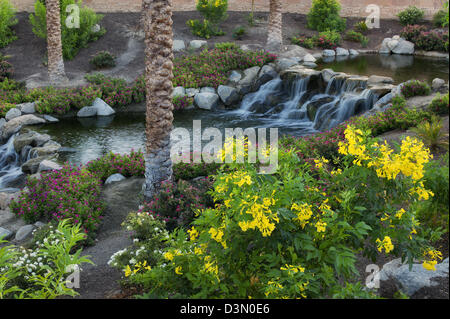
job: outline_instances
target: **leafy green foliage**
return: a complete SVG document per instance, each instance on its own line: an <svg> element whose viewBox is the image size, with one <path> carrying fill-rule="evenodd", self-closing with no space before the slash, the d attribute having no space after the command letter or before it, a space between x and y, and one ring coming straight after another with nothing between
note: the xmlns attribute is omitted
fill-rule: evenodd
<svg viewBox="0 0 450 319"><path fill-rule="evenodd" d="M90 65L91 63L96 69L100 69L109 68L116 66L115 56L108 51L100 51L102 52L98 52L90 61Z"/></svg>
<svg viewBox="0 0 450 319"><path fill-rule="evenodd" d="M186 24L190 27L193 34L204 38L208 39L212 36L217 36L222 35L225 33L219 29L218 26L221 22L227 18L228 0L198 0L196 7L198 12L204 17L203 22L196 20L188 20Z"/></svg>
<svg viewBox="0 0 450 319"><path fill-rule="evenodd" d="M444 115L449 114L449 93L444 94L446 95L441 95L439 92L434 99L432 101L428 107L428 110L435 113L440 115Z"/></svg>
<svg viewBox="0 0 450 319"><path fill-rule="evenodd" d="M237 26L233 31L233 38L237 40L242 40L242 39L246 34L246 28L243 26Z"/></svg>
<svg viewBox="0 0 450 319"><path fill-rule="evenodd" d="M103 17L102 15L98 15L91 9L86 7L82 7L82 0L60 0L61 18L61 35L64 59L70 60L74 58L81 48L87 47L88 43L98 40L98 38L105 34L106 30L101 28L98 32L93 32L93 27L100 22ZM46 16L46 11L45 2L42 0L38 0L35 4L35 13L28 16L33 27L33 33L40 38L47 39ZM72 5L77 4L80 8L80 28L69 28L65 22L70 14L71 13L66 11L67 5Z"/></svg>
<svg viewBox="0 0 450 319"><path fill-rule="evenodd" d="M417 24L423 19L424 15L424 11L414 6L409 6L408 8L403 11L397 14L401 24L404 25L412 25Z"/></svg>
<svg viewBox="0 0 450 319"><path fill-rule="evenodd" d="M12 64L7 61L7 57L1 54L0 55L0 82L4 81L6 79L10 78L13 74L14 70Z"/></svg>
<svg viewBox="0 0 450 319"><path fill-rule="evenodd" d="M313 0L312 5L307 17L307 22L308 28L319 31L329 31L331 30L341 32L345 30L346 26L346 19L340 18L339 13L341 8L340 3L336 0Z"/></svg>
<svg viewBox="0 0 450 319"><path fill-rule="evenodd" d="M362 47L366 47L368 43L368 38L361 33L356 31L350 30L345 34L345 40L356 42L358 42L360 43Z"/></svg>
<svg viewBox="0 0 450 319"><path fill-rule="evenodd" d="M0 49L6 46L13 41L17 39L14 33L10 28L19 22L15 17L16 12L9 0L0 0ZM0 82L1 80L1 70L0 71ZM1 58L0 61L1 63ZM0 68L1 69L1 65Z"/></svg>
<svg viewBox="0 0 450 319"><path fill-rule="evenodd" d="M443 127L442 121L439 117L433 116L430 122L426 121L421 123L416 127L411 129L424 143L428 147L432 150L436 150L440 148L448 148L448 135L442 131Z"/></svg>
<svg viewBox="0 0 450 319"><path fill-rule="evenodd" d="M83 264L93 262L86 256L81 256L81 249L73 252L74 248L84 240L86 236L81 230L79 225L72 226L69 220L63 220L58 223L56 229L50 229L40 242L34 242L34 247L27 249L20 247L2 245L0 249L0 290L0 299L8 298L27 299L54 299L61 296L75 296L79 294L75 291L67 286L68 276L78 267ZM0 244L5 243L0 240Z"/></svg>
<svg viewBox="0 0 450 319"><path fill-rule="evenodd" d="M414 96L423 95L428 95L431 93L431 89L429 85L426 82L417 80L411 80L407 82L401 87L401 93L405 98L409 98Z"/></svg>

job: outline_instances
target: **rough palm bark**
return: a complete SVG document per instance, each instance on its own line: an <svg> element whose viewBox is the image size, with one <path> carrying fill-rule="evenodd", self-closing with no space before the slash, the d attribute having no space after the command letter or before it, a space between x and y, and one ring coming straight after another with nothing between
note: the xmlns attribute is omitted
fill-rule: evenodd
<svg viewBox="0 0 450 319"><path fill-rule="evenodd" d="M61 30L60 7L60 0L46 0L46 9L47 31L47 41L48 63L48 73L50 81L53 85L56 85L67 79L66 77L64 65L62 49Z"/></svg>
<svg viewBox="0 0 450 319"><path fill-rule="evenodd" d="M270 0L270 9L269 22L268 31L267 48L272 51L280 51L282 44L282 0Z"/></svg>
<svg viewBox="0 0 450 319"><path fill-rule="evenodd" d="M145 200L151 199L155 193L160 190L163 181L172 179L172 162L170 156L170 134L172 129L173 115L173 107L171 95L173 90L172 80L173 76L173 52L172 47L173 43L172 20L172 0L142 0L145 13L145 39L146 47L145 51L146 59L146 94L147 98L146 121L146 143L145 166L145 182L143 188Z"/></svg>

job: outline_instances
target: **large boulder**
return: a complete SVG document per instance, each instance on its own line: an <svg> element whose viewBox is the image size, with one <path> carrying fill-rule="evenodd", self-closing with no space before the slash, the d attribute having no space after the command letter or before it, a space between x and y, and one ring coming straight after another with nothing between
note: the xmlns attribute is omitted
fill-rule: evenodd
<svg viewBox="0 0 450 319"><path fill-rule="evenodd" d="M207 110L211 110L218 106L218 104L220 99L218 95L214 93L199 93L195 95L194 100L195 103L199 108Z"/></svg>
<svg viewBox="0 0 450 319"><path fill-rule="evenodd" d="M228 79L228 84L236 86L242 78L242 74L238 71L234 70L230 73L230 75Z"/></svg>
<svg viewBox="0 0 450 319"><path fill-rule="evenodd" d="M0 133L2 129L6 122L7 121L3 118L0 118Z"/></svg>
<svg viewBox="0 0 450 319"><path fill-rule="evenodd" d="M375 85L386 84L390 84L394 83L394 80L390 77L374 75L371 75L368 80L368 85Z"/></svg>
<svg viewBox="0 0 450 319"><path fill-rule="evenodd" d="M381 45L379 50L377 51L381 54L389 54L391 53L391 49L388 46L389 41L393 40L390 38L384 38Z"/></svg>
<svg viewBox="0 0 450 319"><path fill-rule="evenodd" d="M114 109L101 99L100 98L96 98L94 101L93 106L91 106L97 110L96 116L110 116L116 113Z"/></svg>
<svg viewBox="0 0 450 319"><path fill-rule="evenodd" d="M253 89L257 90L264 84L277 77L279 75L278 74L272 66L268 65L264 65L261 69L258 75L258 77L255 84L255 88Z"/></svg>
<svg viewBox="0 0 450 319"><path fill-rule="evenodd" d="M200 93L216 93L216 92L215 88L211 87L203 87L200 89Z"/></svg>
<svg viewBox="0 0 450 319"><path fill-rule="evenodd" d="M186 94L186 90L185 88L181 86L178 86L174 88L172 93L172 97L179 96L185 96Z"/></svg>
<svg viewBox="0 0 450 319"><path fill-rule="evenodd" d="M347 56L349 55L349 51L348 50L344 48L339 47L337 48L336 49L336 56Z"/></svg>
<svg viewBox="0 0 450 319"><path fill-rule="evenodd" d="M9 230L5 228L1 227L0 228L0 239L7 240L8 240L15 234Z"/></svg>
<svg viewBox="0 0 450 319"><path fill-rule="evenodd" d="M355 56L359 55L359 52L358 51L354 49L350 49L349 52L350 55Z"/></svg>
<svg viewBox="0 0 450 319"><path fill-rule="evenodd" d="M40 163L45 160L52 160L56 159L58 154L52 154L54 155L50 155L39 157L33 158L24 163L21 168L24 173L29 174L34 174L38 171Z"/></svg>
<svg viewBox="0 0 450 319"><path fill-rule="evenodd" d="M398 44L392 49L392 53L399 54L407 55L411 55L414 54L414 43L413 43L402 38L401 37L399 41L398 39ZM392 40L395 41L397 40Z"/></svg>
<svg viewBox="0 0 450 319"><path fill-rule="evenodd" d="M326 49L322 51L322 56L325 57L333 57L337 54L336 53L334 50Z"/></svg>
<svg viewBox="0 0 450 319"><path fill-rule="evenodd" d="M439 92L444 87L446 83L445 80L438 78L434 78L432 82L432 87L433 91L437 91ZM446 89L445 87L444 90Z"/></svg>
<svg viewBox="0 0 450 319"><path fill-rule="evenodd" d="M217 91L220 98L223 103L228 106L232 105L238 102L240 98L240 96L237 89L233 87L228 86L220 85Z"/></svg>
<svg viewBox="0 0 450 319"><path fill-rule="evenodd" d="M200 89L196 88L187 88L185 91L187 96L189 97L193 97L197 94L200 93Z"/></svg>
<svg viewBox="0 0 450 319"><path fill-rule="evenodd" d="M87 106L80 109L77 114L77 117L83 118L88 117L93 117L97 115L97 109L92 106Z"/></svg>
<svg viewBox="0 0 450 319"><path fill-rule="evenodd" d="M177 39L173 41L173 51L175 52L179 52L185 50L186 47L184 42L183 40L179 40Z"/></svg>
<svg viewBox="0 0 450 319"><path fill-rule="evenodd" d="M28 102L30 103L25 103L16 105L16 109L17 108L24 114L31 114L36 112L35 107L35 102Z"/></svg>
<svg viewBox="0 0 450 319"><path fill-rule="evenodd" d="M325 83L327 83L338 73L331 69L324 69L321 71L322 77Z"/></svg>
<svg viewBox="0 0 450 319"><path fill-rule="evenodd" d="M310 54L306 54L303 58L303 62L316 62L316 58L312 55Z"/></svg>
<svg viewBox="0 0 450 319"><path fill-rule="evenodd" d="M9 121L3 126L1 135L0 140L5 140L9 139L9 137L20 130L23 126L32 125L43 124L47 121L41 118L31 114L26 114L28 115L23 115L13 119Z"/></svg>
<svg viewBox="0 0 450 319"><path fill-rule="evenodd" d="M40 134L36 132L32 131L29 132L24 134L21 134L14 138L14 146L16 153L20 153L23 148L24 147L28 145L32 146L33 147L38 147L43 145L50 140L50 136L47 134Z"/></svg>
<svg viewBox="0 0 450 319"><path fill-rule="evenodd" d="M59 122L59 119L56 118L52 116L45 114L44 116L43 114L44 119L49 123L55 123Z"/></svg>
<svg viewBox="0 0 450 319"><path fill-rule="evenodd" d="M56 153L61 149L61 145L58 143L53 141L49 141L42 146L33 148L30 151L31 158L40 157L50 155Z"/></svg>
<svg viewBox="0 0 450 319"><path fill-rule="evenodd" d="M304 48L300 46L296 45L286 45L288 46L284 46L283 50L279 55L280 58L295 58L300 62L307 53L308 55L308 51Z"/></svg>
<svg viewBox="0 0 450 319"><path fill-rule="evenodd" d="M105 185L108 185L115 182L119 182L125 179L127 179L121 174L117 173L108 177L105 182Z"/></svg>
<svg viewBox="0 0 450 319"><path fill-rule="evenodd" d="M22 114L22 113L19 109L15 108L10 108L12 109L8 110L5 116L5 118L8 122L9 121L13 119L21 116Z"/></svg>
<svg viewBox="0 0 450 319"><path fill-rule="evenodd" d="M38 169L38 173L46 171L62 170L62 166L57 163L53 161L47 160L43 160L43 161L39 163Z"/></svg>
<svg viewBox="0 0 450 319"><path fill-rule="evenodd" d="M293 66L298 65L298 61L294 59L290 58L280 58L282 59L277 59L276 64L276 68L278 72L281 72Z"/></svg>
<svg viewBox="0 0 450 319"><path fill-rule="evenodd" d="M207 46L208 44L208 42L204 40L192 40L189 44L189 48L192 49L199 49L204 46Z"/></svg>
<svg viewBox="0 0 450 319"><path fill-rule="evenodd" d="M243 78L239 81L238 85L238 89L240 94L244 95L252 91L253 85L254 85L261 67L255 66L244 70L244 74Z"/></svg>
<svg viewBox="0 0 450 319"><path fill-rule="evenodd" d="M22 241L26 239L31 236L34 229L34 226L30 224L28 225L27 225L20 227L16 234L15 239L17 241Z"/></svg>
<svg viewBox="0 0 450 319"><path fill-rule="evenodd" d="M437 279L444 277L448 278L449 268L449 259L448 257L441 263L435 265L436 271L431 271L427 270L420 264L413 264L411 270L408 263L402 263L400 258L394 260L384 265L378 274L380 282L380 288L383 288L384 282L389 281L398 287L395 287L409 296L412 296L422 288L427 287L431 287L439 285Z"/></svg>

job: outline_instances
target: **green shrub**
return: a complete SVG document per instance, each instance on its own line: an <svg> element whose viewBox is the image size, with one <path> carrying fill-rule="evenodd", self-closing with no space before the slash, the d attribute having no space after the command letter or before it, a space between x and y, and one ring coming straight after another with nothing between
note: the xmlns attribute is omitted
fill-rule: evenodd
<svg viewBox="0 0 450 319"><path fill-rule="evenodd" d="M445 27L446 19L448 16L448 9L447 11L443 10L439 10L438 12L433 15L433 20L432 18L433 26L437 28L444 27Z"/></svg>
<svg viewBox="0 0 450 319"><path fill-rule="evenodd" d="M408 81L402 85L401 90L401 94L406 98L422 95L422 96L431 94L431 89L429 85L426 82L417 80L411 80L409 81Z"/></svg>
<svg viewBox="0 0 450 319"><path fill-rule="evenodd" d="M232 50L236 50L240 48L239 47L236 43L232 42L220 42L222 43L217 43L215 44L215 48L222 51Z"/></svg>
<svg viewBox="0 0 450 319"><path fill-rule="evenodd" d="M97 15L91 8L82 7L82 0L60 0L61 16L61 34L64 60L65 59L69 60L74 58L81 48L87 47L88 43L95 41L107 31L103 28L98 32L93 32L93 27L100 22L103 17L102 15ZM47 35L46 22L46 11L45 2L42 0L38 0L35 4L35 13L30 15L29 19L33 27L33 33L40 38L46 39ZM67 5L77 4L80 8L80 28L68 28L65 22L70 13L66 12Z"/></svg>
<svg viewBox="0 0 450 319"><path fill-rule="evenodd" d="M246 34L246 30L244 26L237 26L233 31L233 38L237 40L242 40L242 39Z"/></svg>
<svg viewBox="0 0 450 319"><path fill-rule="evenodd" d="M345 30L346 26L346 19L340 18L339 13L341 8L340 3L336 0L313 0L312 5L307 17L307 22L308 28L319 31L336 31L341 32Z"/></svg>
<svg viewBox="0 0 450 319"><path fill-rule="evenodd" d="M227 14L228 4L227 0L198 0L196 8L203 17L203 22L196 20L188 20L187 24L191 29L191 30L194 35L208 39L212 36L217 36L225 34L220 30L218 26L221 22L227 18Z"/></svg>
<svg viewBox="0 0 450 319"><path fill-rule="evenodd" d="M362 33L364 33L368 31L369 30L367 25L365 21L362 21L355 23L353 27L355 31Z"/></svg>
<svg viewBox="0 0 450 319"><path fill-rule="evenodd" d="M415 133L423 142L429 148L434 151L438 150L440 148L448 148L448 135L442 131L443 126L442 121L439 117L433 116L430 122L426 121L419 124L415 128L411 128L411 131Z"/></svg>
<svg viewBox="0 0 450 319"><path fill-rule="evenodd" d="M367 46L368 42L368 38L363 35L362 33L351 30L346 33L344 38L349 41L358 42L364 47Z"/></svg>
<svg viewBox="0 0 450 319"><path fill-rule="evenodd" d="M323 49L336 49L336 47L340 44L341 38L339 32L333 31L324 31L319 33L319 35L314 38L316 46Z"/></svg>
<svg viewBox="0 0 450 319"><path fill-rule="evenodd" d="M423 25L408 25L404 27L400 33L400 36L406 40L415 43L422 32L426 32L427 31L427 27Z"/></svg>
<svg viewBox="0 0 450 319"><path fill-rule="evenodd" d="M446 95L441 96L439 92L434 99L432 101L428 107L428 110L437 114L442 115L448 115L449 113L449 93L444 94Z"/></svg>
<svg viewBox="0 0 450 319"><path fill-rule="evenodd" d="M415 42L416 48L427 51L437 51L448 52L449 40L449 36L448 31L442 32L438 30L432 30L428 32L421 32L417 38Z"/></svg>
<svg viewBox="0 0 450 319"><path fill-rule="evenodd" d="M310 37L302 36L298 36L300 37L293 37L291 40L292 43L303 47L306 48L310 49L314 48L315 44L315 42L314 38Z"/></svg>
<svg viewBox="0 0 450 319"><path fill-rule="evenodd" d="M12 64L7 61L7 57L3 55L0 52L0 82L1 82L8 78L12 77L14 70Z"/></svg>
<svg viewBox="0 0 450 319"><path fill-rule="evenodd" d="M61 220L55 229L50 228L40 241L35 243L32 248L27 249L23 247L9 246L3 246L4 242L0 240L1 247L0 250L0 299L18 298L19 299L54 299L60 296L75 296L79 294L76 291L66 285L69 275L83 264L88 263L93 264L88 256L81 256L81 248L74 253L74 249L87 237L82 232L79 225L72 226L69 220Z"/></svg>
<svg viewBox="0 0 450 319"><path fill-rule="evenodd" d="M14 104L8 103L1 100L0 101L0 117L5 117L7 112L11 109L16 107L16 105Z"/></svg>
<svg viewBox="0 0 450 319"><path fill-rule="evenodd" d="M97 69L110 68L116 66L115 56L113 55L108 51L100 51L102 52L98 52L90 61L90 65L91 64Z"/></svg>
<svg viewBox="0 0 450 319"><path fill-rule="evenodd" d="M99 179L85 168L72 167L65 165L61 170L41 173L41 179L31 178L28 179L25 190L21 191L18 199L12 202L10 206L13 213L22 218L29 223L33 223L41 219L49 221L55 220L59 221L63 219L71 218L73 223L80 226L82 231L88 235L88 243L92 240L96 230L100 223L101 216L104 210L104 204L100 197L101 183Z"/></svg>
<svg viewBox="0 0 450 319"><path fill-rule="evenodd" d="M0 49L6 46L13 41L17 39L14 33L10 28L19 22L15 17L16 12L9 0L0 0ZM1 71L0 73L0 82L1 80Z"/></svg>
<svg viewBox="0 0 450 319"><path fill-rule="evenodd" d="M397 14L401 24L404 25L412 25L417 24L423 19L424 15L424 11L414 6L409 6L408 8L403 11Z"/></svg>

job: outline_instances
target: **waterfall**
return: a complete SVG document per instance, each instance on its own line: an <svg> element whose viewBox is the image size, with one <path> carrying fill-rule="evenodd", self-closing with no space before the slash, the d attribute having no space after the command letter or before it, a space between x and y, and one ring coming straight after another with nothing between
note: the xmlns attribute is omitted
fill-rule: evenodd
<svg viewBox="0 0 450 319"><path fill-rule="evenodd" d="M15 181L19 176L23 174L21 169L20 160L20 156L16 152L14 148L14 141L15 135L12 135L6 144L0 146L0 189L5 188L9 186L11 182Z"/></svg>
<svg viewBox="0 0 450 319"><path fill-rule="evenodd" d="M367 89L367 81L360 77L352 77L346 78L341 76L333 77L329 80L325 88L320 89L309 76L299 76L287 83L277 78L263 85L259 91L246 95L242 101L240 109L234 112L246 119L253 117L258 118L264 117L267 122L267 127L279 127L296 129L301 135L330 129L334 127L353 116L362 113L371 109L376 101L376 97L371 90Z"/></svg>

